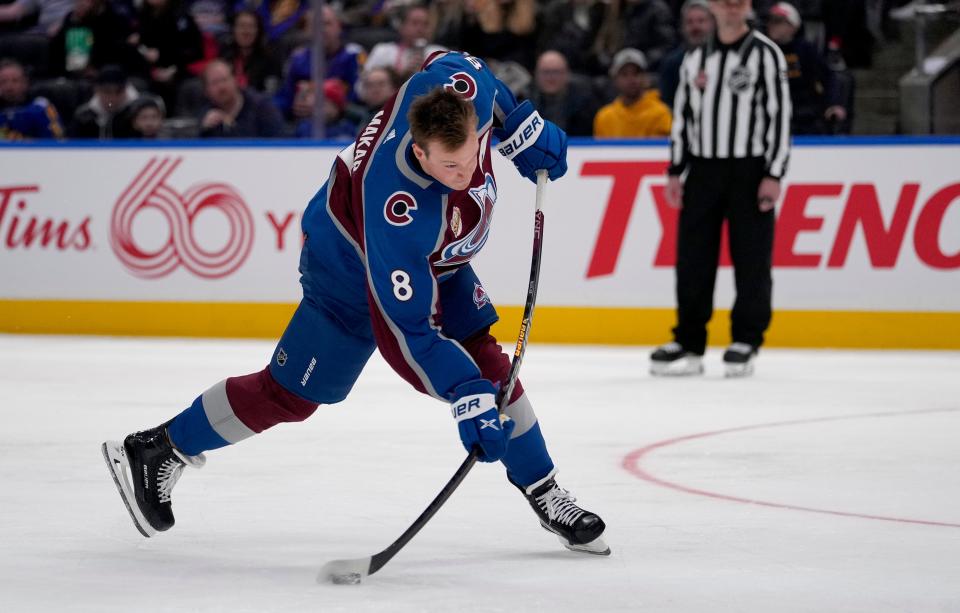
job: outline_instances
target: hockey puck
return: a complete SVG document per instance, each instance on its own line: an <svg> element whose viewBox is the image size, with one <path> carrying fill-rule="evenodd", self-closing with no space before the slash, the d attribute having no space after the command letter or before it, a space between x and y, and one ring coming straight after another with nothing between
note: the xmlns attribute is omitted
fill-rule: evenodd
<svg viewBox="0 0 960 613"><path fill-rule="evenodd" d="M335 574L331 575L331 579L332 583L340 585L356 584L360 584L362 577L360 573L347 573L343 574Z"/></svg>

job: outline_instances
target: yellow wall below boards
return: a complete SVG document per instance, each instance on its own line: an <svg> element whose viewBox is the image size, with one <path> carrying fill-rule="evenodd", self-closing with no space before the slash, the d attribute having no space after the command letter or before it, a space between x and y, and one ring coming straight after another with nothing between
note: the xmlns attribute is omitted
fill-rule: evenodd
<svg viewBox="0 0 960 613"><path fill-rule="evenodd" d="M274 303L217 303L2 300L0 304L0 332L15 333L252 338L278 338L296 307L292 304ZM960 349L960 313L948 312L797 311L775 311L766 346L779 347L901 349ZM536 309L530 342L632 345L655 345L669 340L675 317L673 309L593 308L543 306ZM505 346L515 342L523 307L498 307L502 319L494 328L494 333ZM718 310L709 326L711 345L729 344L729 311Z"/></svg>

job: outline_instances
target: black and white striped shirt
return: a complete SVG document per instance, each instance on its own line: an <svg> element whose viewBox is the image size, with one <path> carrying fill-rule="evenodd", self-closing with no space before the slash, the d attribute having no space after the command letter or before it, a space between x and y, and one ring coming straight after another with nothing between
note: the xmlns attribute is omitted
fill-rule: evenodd
<svg viewBox="0 0 960 613"><path fill-rule="evenodd" d="M706 44L687 52L681 65L679 84L675 101L671 141L671 161L670 174L681 174L691 158L765 158L767 175L779 179L785 174L790 150L791 103L784 56L775 43L755 30L750 30L743 38L729 45L722 44L715 38Z"/></svg>

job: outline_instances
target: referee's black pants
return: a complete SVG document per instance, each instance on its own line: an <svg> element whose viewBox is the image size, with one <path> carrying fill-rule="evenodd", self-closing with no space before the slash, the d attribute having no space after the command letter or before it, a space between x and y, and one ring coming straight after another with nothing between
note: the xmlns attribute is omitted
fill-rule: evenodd
<svg viewBox="0 0 960 613"><path fill-rule="evenodd" d="M706 326L712 316L714 290L720 250L722 225L724 220L728 221L730 250L734 268L736 299L731 313L732 340L760 347L771 319L772 276L771 271L775 217L773 211L759 212L757 192L764 175L764 160L760 158L734 159L706 159L696 158L691 161L684 186L683 205L679 217L676 271L676 289L678 310L677 325L673 330L675 340L689 352L704 354L707 340Z"/></svg>

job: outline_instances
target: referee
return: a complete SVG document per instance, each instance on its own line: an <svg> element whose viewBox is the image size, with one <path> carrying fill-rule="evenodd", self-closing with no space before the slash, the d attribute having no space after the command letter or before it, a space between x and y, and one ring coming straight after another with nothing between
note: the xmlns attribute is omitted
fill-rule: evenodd
<svg viewBox="0 0 960 613"><path fill-rule="evenodd" d="M786 171L789 154L791 108L785 59L776 44L749 26L750 0L709 0L709 8L716 20L716 33L706 44L688 51L683 59L675 102L671 142L671 158L666 194L669 205L680 208L676 268L677 326L673 329L674 341L658 348L651 355L651 372L656 375L682 375L703 373L702 357L707 343L706 326L711 317L723 222L728 221L730 250L735 272L736 299L732 312L732 343L723 356L727 376L743 376L753 373L753 362L771 319L771 270L774 229L774 207L780 195L780 181Z"/></svg>

